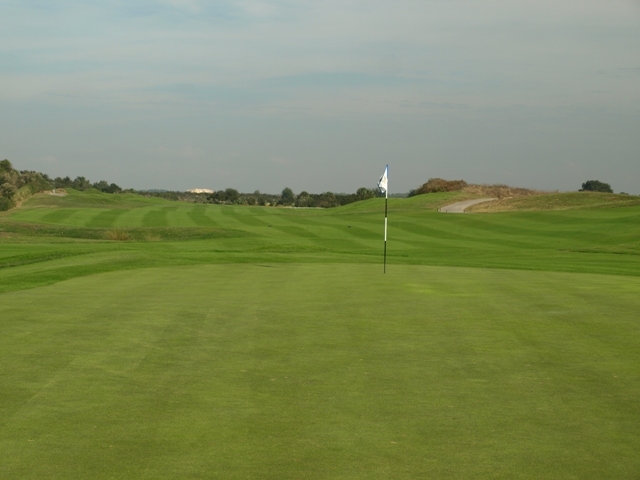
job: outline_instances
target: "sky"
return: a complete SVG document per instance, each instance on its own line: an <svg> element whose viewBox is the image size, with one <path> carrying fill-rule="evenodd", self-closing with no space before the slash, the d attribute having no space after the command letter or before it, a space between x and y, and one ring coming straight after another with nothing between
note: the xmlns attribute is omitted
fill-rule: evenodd
<svg viewBox="0 0 640 480"><path fill-rule="evenodd" d="M8 158L17 169L42 171L52 176L84 176L94 181L103 179L127 188L183 190L196 187L277 193L287 186L298 192L352 192L361 187L373 187L388 163L390 193L406 192L435 177L549 190L576 191L585 180L609 182L615 191L640 194L640 0L410 0L240 1L166 0L92 1L0 0L0 159Z"/></svg>

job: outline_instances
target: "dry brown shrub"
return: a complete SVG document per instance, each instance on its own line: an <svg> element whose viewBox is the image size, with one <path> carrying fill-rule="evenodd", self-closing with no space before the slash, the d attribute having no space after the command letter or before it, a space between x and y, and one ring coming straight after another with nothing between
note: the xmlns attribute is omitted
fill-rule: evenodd
<svg viewBox="0 0 640 480"><path fill-rule="evenodd" d="M431 193L457 191L461 190L469 184L463 180L447 180L440 178L430 178L429 180L413 192L413 195L417 195Z"/></svg>
<svg viewBox="0 0 640 480"><path fill-rule="evenodd" d="M144 236L144 240L148 242L160 241L162 240L162 236L158 234L152 233L146 233Z"/></svg>
<svg viewBox="0 0 640 480"><path fill-rule="evenodd" d="M501 199L506 198L519 197L544 194L549 192L523 188L515 187L511 187L507 185L500 184L484 185L471 184L466 186L463 190L467 193Z"/></svg>
<svg viewBox="0 0 640 480"><path fill-rule="evenodd" d="M109 240L120 241L127 241L131 240L131 235L125 230L115 229L117 230L110 230L105 233L105 237Z"/></svg>

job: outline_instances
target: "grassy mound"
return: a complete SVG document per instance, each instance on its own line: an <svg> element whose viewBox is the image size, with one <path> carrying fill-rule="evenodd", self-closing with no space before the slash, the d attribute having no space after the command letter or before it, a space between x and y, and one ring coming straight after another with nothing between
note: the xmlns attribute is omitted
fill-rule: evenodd
<svg viewBox="0 0 640 480"><path fill-rule="evenodd" d="M640 206L640 197L605 193L589 192L570 192L527 196L512 198L503 198L499 200L480 204L471 207L466 211L473 212L495 212L518 211L555 210L584 209L636 206Z"/></svg>
<svg viewBox="0 0 640 480"><path fill-rule="evenodd" d="M523 197L537 195L548 194L549 192L540 191L531 189L522 188L507 186L509 185L495 184L485 185L471 184L464 188L464 192L486 197L497 198L499 199L517 197Z"/></svg>
<svg viewBox="0 0 640 480"><path fill-rule="evenodd" d="M65 189L66 195L62 196L51 195L47 193L40 193L33 196L23 204L23 208L53 207L62 208L89 208L93 207L130 208L142 206L165 204L169 201L153 197L146 197L136 194L127 193L115 194L104 193L92 188L85 191L80 191L70 188Z"/></svg>

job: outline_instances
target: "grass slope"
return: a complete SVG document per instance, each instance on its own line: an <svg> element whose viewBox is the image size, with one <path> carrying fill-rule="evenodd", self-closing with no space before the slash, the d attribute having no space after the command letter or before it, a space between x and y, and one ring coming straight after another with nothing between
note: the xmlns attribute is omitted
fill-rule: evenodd
<svg viewBox="0 0 640 480"><path fill-rule="evenodd" d="M396 265L386 277L373 265L258 264L149 269L93 276L34 290L4 294L0 306L0 357L2 364L0 416L0 477L7 478L439 478L631 478L640 470L640 379L637 368L640 357L637 312L640 308L640 279L608 276Z"/></svg>
<svg viewBox="0 0 640 480"><path fill-rule="evenodd" d="M8 260L0 252L0 292L43 285L76 276L128 268L206 263L253 262L307 262L380 263L384 199L374 199L331 210L207 205L197 205L152 199L150 206L144 197L137 204L127 196L92 193L85 195L76 191L76 204L67 198L36 196L23 207L0 217L0 244ZM392 264L416 264L526 269L640 275L640 206L609 209L582 209L548 212L511 212L488 215L446 215L437 213L437 207L462 198L454 194L433 194L404 199L390 199L388 260ZM82 206L95 203L104 196L111 203L108 208ZM114 232L135 241L117 242L108 240ZM42 258L43 265L32 265L37 258ZM2 268L25 264L24 268Z"/></svg>
<svg viewBox="0 0 640 480"><path fill-rule="evenodd" d="M570 193L558 193L501 199L472 206L467 211L476 213L485 212L527 211L584 209L640 206L640 197L634 196L593 192L572 192Z"/></svg>

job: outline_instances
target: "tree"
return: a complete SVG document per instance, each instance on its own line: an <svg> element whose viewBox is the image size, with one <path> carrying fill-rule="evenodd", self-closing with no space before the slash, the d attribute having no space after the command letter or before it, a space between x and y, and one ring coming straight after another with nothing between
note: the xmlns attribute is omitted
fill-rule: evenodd
<svg viewBox="0 0 640 480"><path fill-rule="evenodd" d="M16 187L10 183L3 183L0 187L0 196L10 199L14 196L17 191Z"/></svg>
<svg viewBox="0 0 640 480"><path fill-rule="evenodd" d="M67 176L63 178L59 177L56 177L53 182L54 182L54 187L57 188L65 188L72 187L73 183L73 182L69 176Z"/></svg>
<svg viewBox="0 0 640 480"><path fill-rule="evenodd" d="M105 191L109 188L109 184L107 181L103 180L96 182L93 184L93 188L94 188L100 191Z"/></svg>
<svg viewBox="0 0 640 480"><path fill-rule="evenodd" d="M282 190L280 201L283 205L291 205L295 202L295 197L293 191L289 188L287 187Z"/></svg>
<svg viewBox="0 0 640 480"><path fill-rule="evenodd" d="M227 201L231 203L235 203L238 200L240 195L238 191L235 189L231 188L227 188L225 191L226 202Z"/></svg>
<svg viewBox="0 0 640 480"><path fill-rule="evenodd" d="M107 193L111 193L111 194L120 192L123 189L114 183L109 184L106 180L102 180L94 183L92 187L102 192Z"/></svg>
<svg viewBox="0 0 640 480"><path fill-rule="evenodd" d="M90 181L84 177L82 176L78 176L73 182L71 186L75 189L78 190L83 191L88 189L92 187L92 185Z"/></svg>
<svg viewBox="0 0 640 480"><path fill-rule="evenodd" d="M373 190L366 188L362 187L357 190L356 195L358 201L373 198L375 197L375 193Z"/></svg>
<svg viewBox="0 0 640 480"><path fill-rule="evenodd" d="M311 207L315 206L315 202L313 198L308 192L304 191L297 195L296 199L296 203L295 203L297 207Z"/></svg>
<svg viewBox="0 0 640 480"><path fill-rule="evenodd" d="M5 159L1 161L0 162L0 173L5 172L9 172L13 171L13 167L10 161L6 159Z"/></svg>
<svg viewBox="0 0 640 480"><path fill-rule="evenodd" d="M614 193L610 185L606 183L602 182L598 180L589 180L582 184L582 189L579 191L588 191L597 192Z"/></svg>

